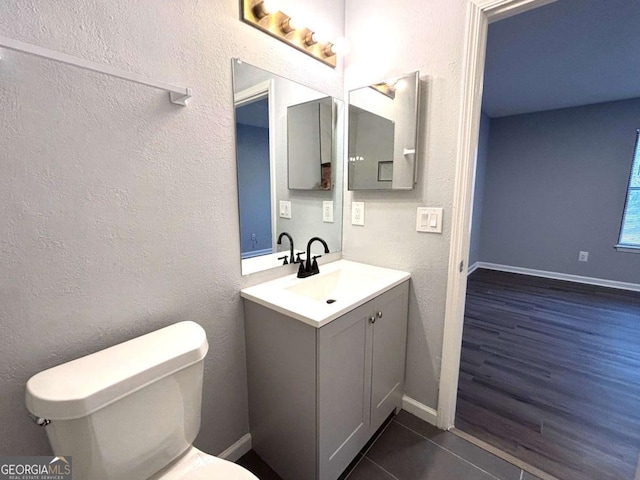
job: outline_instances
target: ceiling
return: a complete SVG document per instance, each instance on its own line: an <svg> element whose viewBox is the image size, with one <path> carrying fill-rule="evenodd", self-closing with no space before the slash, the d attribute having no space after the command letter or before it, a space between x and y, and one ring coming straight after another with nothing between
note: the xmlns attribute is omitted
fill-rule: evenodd
<svg viewBox="0 0 640 480"><path fill-rule="evenodd" d="M556 2L492 24L489 27L482 110L490 117L497 117L640 97L640 0L560 0Z"/></svg>

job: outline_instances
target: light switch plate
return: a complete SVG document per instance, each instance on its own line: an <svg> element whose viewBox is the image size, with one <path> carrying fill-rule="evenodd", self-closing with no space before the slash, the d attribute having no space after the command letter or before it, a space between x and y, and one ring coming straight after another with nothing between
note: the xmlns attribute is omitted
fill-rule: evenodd
<svg viewBox="0 0 640 480"><path fill-rule="evenodd" d="M352 202L352 225L364 226L365 205L364 202Z"/></svg>
<svg viewBox="0 0 640 480"><path fill-rule="evenodd" d="M324 201L322 202L323 214L323 222L328 223L333 223L334 221L334 216L333 201Z"/></svg>
<svg viewBox="0 0 640 480"><path fill-rule="evenodd" d="M439 208L417 207L416 226L416 231L430 233L442 233L443 208Z"/></svg>
<svg viewBox="0 0 640 480"><path fill-rule="evenodd" d="M280 213L279 214L280 218L286 218L291 219L291 202L289 201L280 201L279 204Z"/></svg>

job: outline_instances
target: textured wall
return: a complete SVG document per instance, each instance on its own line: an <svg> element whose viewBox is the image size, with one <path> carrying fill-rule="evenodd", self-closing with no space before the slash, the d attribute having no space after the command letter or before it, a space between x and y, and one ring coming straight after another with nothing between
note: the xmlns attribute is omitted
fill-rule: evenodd
<svg viewBox="0 0 640 480"><path fill-rule="evenodd" d="M640 284L640 254L619 252L612 247L617 243L625 201L626 190L633 158L640 105L640 98L586 106L492 119L491 125L484 197L479 260L487 262ZM589 252L589 262L578 262L580 250Z"/></svg>
<svg viewBox="0 0 640 480"><path fill-rule="evenodd" d="M419 130L418 183L414 191L406 192L348 192L345 199L345 224L342 255L347 259L406 270L412 273L412 288L410 298L406 378L406 391L409 396L433 408L437 407L438 387L442 347L449 248L451 235L450 225L461 91L460 65L464 46L464 32L467 2L463 0L400 0L393 2L381 0L348 0L346 14L347 30L352 46L345 73L347 90L420 69L422 82L421 123ZM443 234L416 233L415 227L417 206L444 207ZM365 227L352 226L349 221L352 201L365 201Z"/></svg>
<svg viewBox="0 0 640 480"><path fill-rule="evenodd" d="M44 431L29 422L23 398L25 381L38 371L180 320L194 320L205 327L211 346L206 362L202 429L196 444L211 453L219 453L248 431L246 380L242 307L238 290L246 283L261 281L278 271L242 279L240 273L236 179L230 57L235 56L340 98L343 91L342 68L333 70L240 22L238 0L161 2L114 0L107 2L84 1L8 0L0 4L0 34L194 89L194 99L187 109L169 104L166 93L5 50L0 71L0 370L0 453L5 454L46 454L49 450ZM331 24L339 35L344 31L344 0L314 0L306 3L312 18Z"/></svg>
<svg viewBox="0 0 640 480"><path fill-rule="evenodd" d="M491 119L483 112L480 119L480 126L478 146L476 157L474 190L473 195L473 204L469 259L468 265L472 266L475 262L480 261L480 244L484 193L489 140Z"/></svg>

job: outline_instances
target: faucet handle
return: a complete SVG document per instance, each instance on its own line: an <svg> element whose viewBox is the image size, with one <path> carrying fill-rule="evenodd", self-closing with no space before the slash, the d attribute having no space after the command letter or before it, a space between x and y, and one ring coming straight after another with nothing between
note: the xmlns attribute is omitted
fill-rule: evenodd
<svg viewBox="0 0 640 480"><path fill-rule="evenodd" d="M299 252L297 253L296 254L296 258L294 262L292 263L300 263L304 260L299 257L305 253L303 252Z"/></svg>
<svg viewBox="0 0 640 480"><path fill-rule="evenodd" d="M288 258L288 257L286 254L285 256L279 257L278 256L278 260L284 260L283 265L287 265L289 263Z"/></svg>
<svg viewBox="0 0 640 480"><path fill-rule="evenodd" d="M312 262L311 270L313 274L315 274L319 273L319 268L316 259L322 257L322 255L315 255L317 256L312 256L313 264Z"/></svg>

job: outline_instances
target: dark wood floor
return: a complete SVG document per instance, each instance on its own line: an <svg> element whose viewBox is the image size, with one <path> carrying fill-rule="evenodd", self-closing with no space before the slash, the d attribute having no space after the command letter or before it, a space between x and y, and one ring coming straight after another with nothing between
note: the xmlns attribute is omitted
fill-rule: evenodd
<svg viewBox="0 0 640 480"><path fill-rule="evenodd" d="M469 277L467 293L456 423L456 427L521 459L563 480L605 479L630 480L634 478L640 450L640 293L486 270L478 270Z"/></svg>

